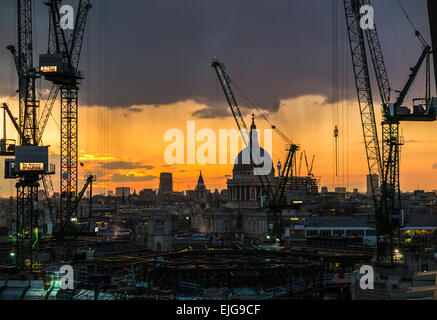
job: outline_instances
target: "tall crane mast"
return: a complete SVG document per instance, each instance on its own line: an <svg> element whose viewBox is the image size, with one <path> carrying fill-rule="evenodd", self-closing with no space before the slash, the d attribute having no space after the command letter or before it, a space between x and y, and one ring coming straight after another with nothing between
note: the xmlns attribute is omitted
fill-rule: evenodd
<svg viewBox="0 0 437 320"><path fill-rule="evenodd" d="M421 66L431 50L416 30L416 34L424 46L424 50L417 63L411 70L412 71L403 89L400 93L395 103L390 103L390 97L391 89L383 57L376 26L362 30L360 23L361 19L360 10L363 6L371 6L370 0L344 0L344 6L356 85L368 165L370 175L378 175L380 188L374 183L374 179L370 179L376 218L377 250L377 263L384 263L388 257L393 266L394 233L402 224L402 214L399 176L400 164L400 148L402 144L399 133L399 127L400 121L436 121L436 111L429 98L423 113L419 114L414 111L410 114L402 110L402 104ZM366 39L368 45L382 103L383 120L382 124L382 152L380 151L373 104L373 100L365 44Z"/></svg>
<svg viewBox="0 0 437 320"><path fill-rule="evenodd" d="M304 150L302 153L301 151L299 162L299 168L296 174L296 176L300 177L301 175L301 171L302 163L304 154Z"/></svg>
<svg viewBox="0 0 437 320"><path fill-rule="evenodd" d="M66 34L60 25L59 5L62 0L51 0L45 3L49 8L50 17L48 53L40 56L40 69L45 78L53 83L51 95L55 100L57 91L60 91L61 105L61 148L60 181L61 191L60 214L61 230L75 213L77 208L74 204L78 197L78 101L79 85L84 76L78 69L86 24L88 13L92 6L89 0L79 0L74 28L68 39ZM53 105L53 99L47 107L41 118L44 128Z"/></svg>
<svg viewBox="0 0 437 320"><path fill-rule="evenodd" d="M436 2L432 0L428 0L427 2L428 8L428 12L430 28L431 39L432 41L432 46L434 50L434 52L437 47L437 13L436 15L437 9L437 4ZM435 88L437 91L437 54L433 54L434 75L435 83Z"/></svg>
<svg viewBox="0 0 437 320"><path fill-rule="evenodd" d="M23 138L20 139L20 145L36 145L36 138L37 132L36 121L37 107L35 81L37 76L33 64L32 21L32 4L31 0L17 0L18 16L18 45L17 52L19 88L19 123ZM37 206L38 198L38 175L23 175L17 183L16 247L17 252L16 256L17 260L16 263L19 271L28 271L32 272L34 267L38 260L38 210Z"/></svg>
<svg viewBox="0 0 437 320"><path fill-rule="evenodd" d="M390 221L390 211L400 207L399 169L399 122L395 120L385 119L382 124L382 158L380 150L374 110L372 93L365 44L365 38L363 30L360 25L360 9L365 3L361 0L344 0L344 5L356 85L369 171L371 177L377 175L381 182L381 193L375 184L373 178L369 179L371 186L375 210L377 243L377 258L378 262L388 257L393 261L393 235L395 226ZM379 41L375 25L372 30L366 33L379 88L384 110L386 110L390 95L390 87ZM367 0L366 4L371 5Z"/></svg>
<svg viewBox="0 0 437 320"><path fill-rule="evenodd" d="M19 0L17 4L18 12L18 46L17 55L20 85L19 86L19 98L20 102L19 113L19 122L27 141L21 141L21 144L36 144L36 136L37 132L36 121L37 106L35 82L37 77L35 69L33 65L33 53L32 30L32 0Z"/></svg>
<svg viewBox="0 0 437 320"><path fill-rule="evenodd" d="M17 271L21 273L33 273L38 266L38 191L40 178L45 175L55 173L50 168L48 161L48 147L39 146L38 135L39 130L37 118L37 110L40 102L36 99L36 90L35 81L40 77L33 64L32 17L32 0L17 0L18 26L18 44L17 48L11 45L7 47L14 59L18 76L19 86L19 111L18 122L13 116L7 104L3 103L3 108L10 118L19 135L19 145L4 150L3 145L1 154L15 156L15 159L5 159L5 179L19 179L16 184L17 194L16 221L16 230L14 240L14 246Z"/></svg>
<svg viewBox="0 0 437 320"><path fill-rule="evenodd" d="M308 177L312 177L315 175L312 173L315 157L315 155L314 154L311 161L311 165L309 165L307 156L305 151L303 151L304 159L305 157L305 162L307 170L307 175Z"/></svg>
<svg viewBox="0 0 437 320"><path fill-rule="evenodd" d="M267 175L258 175L262 187L263 193L268 199L269 208L268 219L269 225L273 225L273 234L279 238L281 235L281 210L284 206L286 191L291 187L293 160L295 158L295 154L299 147L291 142L279 129L272 125L272 128L287 142L286 151L287 151L285 160L282 167L282 171L278 173L279 177L279 180L276 186L272 186ZM233 115L241 134L246 147L251 147L249 143L250 139L248 131L237 102L233 93L231 86L231 80L225 71L222 63L221 63L215 58L213 61L211 66L215 69ZM250 150L251 160L252 162L252 150Z"/></svg>
<svg viewBox="0 0 437 320"><path fill-rule="evenodd" d="M378 136L370 79L367 59L365 45L364 35L360 26L360 20L359 9L360 5L358 0L344 0L344 5L350 45L357 92L366 154L369 173L371 175L381 176L382 168L382 164ZM371 180L371 186L375 207L377 206L376 199L377 187Z"/></svg>
<svg viewBox="0 0 437 320"><path fill-rule="evenodd" d="M382 128L382 170L379 176L380 180L380 192L381 196L378 211L380 212L376 216L378 244L378 256L380 261L385 257L389 256L392 263L393 255L393 238L395 230L399 227L399 220L395 221L394 217L400 215L401 205L400 182L400 147L402 144L400 140L399 129L399 120L387 116L387 111L389 108L391 89L378 35L376 25L371 28L367 29L365 33L377 82L382 104L383 115ZM362 0L362 5L371 5L369 0Z"/></svg>

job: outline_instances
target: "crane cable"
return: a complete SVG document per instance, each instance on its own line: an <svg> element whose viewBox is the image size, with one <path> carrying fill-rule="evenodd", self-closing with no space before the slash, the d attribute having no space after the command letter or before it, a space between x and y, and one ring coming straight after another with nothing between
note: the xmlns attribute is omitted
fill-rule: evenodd
<svg viewBox="0 0 437 320"><path fill-rule="evenodd" d="M417 29L416 27L410 18L405 9L401 3L400 0L397 0L397 2L399 5L401 9L405 15L407 19L411 25L415 32L415 34L418 38L420 42L421 42L423 46L428 46L427 42L425 40L421 34Z"/></svg>
<svg viewBox="0 0 437 320"><path fill-rule="evenodd" d="M411 64L410 60L402 43L400 39L397 31L392 22L390 18L387 10L385 6L383 1L382 0L381 4L388 22L390 22L389 23L394 35L395 35L397 41L408 65L412 65Z"/></svg>
<svg viewBox="0 0 437 320"><path fill-rule="evenodd" d="M255 109L262 118L269 124L272 129L276 131L281 138L285 141L286 141L287 145L286 149L289 147L287 146L292 144L291 140L281 131L267 118L265 114L261 112L261 111L250 99L236 83L231 80L230 82L238 91L251 107ZM279 162L277 163L280 163L280 159ZM276 142L275 145L277 145Z"/></svg>
<svg viewBox="0 0 437 320"><path fill-rule="evenodd" d="M289 144L291 144L291 140L270 121L265 114L261 112L261 111L249 98L238 86L237 84L236 84L232 81L233 86L237 89L244 98L249 104L252 107L256 110L259 114L270 126L273 129Z"/></svg>
<svg viewBox="0 0 437 320"><path fill-rule="evenodd" d="M338 62L339 58L338 51L338 11L337 0L332 0L332 45L331 49L332 67L332 111L333 111L332 118L333 130L334 134L333 139L333 186L340 185L339 164L338 134L339 120L339 88L338 90L339 85Z"/></svg>
<svg viewBox="0 0 437 320"><path fill-rule="evenodd" d="M19 91L20 90L17 90L13 92L4 102L4 103L8 103L7 102L15 97Z"/></svg>
<svg viewBox="0 0 437 320"><path fill-rule="evenodd" d="M410 18L400 0L396 0L399 5L405 16L415 32L415 36L416 35L423 46L424 47L430 46L428 44L421 34L417 29L415 25ZM424 80L422 80L422 83L421 88L423 88L423 84Z"/></svg>
<svg viewBox="0 0 437 320"><path fill-rule="evenodd" d="M272 129L276 131L276 132L286 143L287 144L286 149L292 144L291 140L281 131L267 118L265 114L261 112L261 111L250 99L238 86L238 85L231 81L231 83L238 91L249 104L252 108L254 108L263 119L269 124ZM278 144L274 142L276 147L277 145ZM277 163L280 163L280 159L279 162ZM295 163L294 159L293 162ZM296 155L297 154L293 155L296 156Z"/></svg>

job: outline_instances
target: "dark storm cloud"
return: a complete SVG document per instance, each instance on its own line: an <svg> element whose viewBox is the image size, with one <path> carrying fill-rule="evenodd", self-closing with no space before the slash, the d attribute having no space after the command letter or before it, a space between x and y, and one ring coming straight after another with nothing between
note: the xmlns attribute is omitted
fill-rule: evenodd
<svg viewBox="0 0 437 320"><path fill-rule="evenodd" d="M155 166L142 164L141 162L120 161L111 161L107 162L103 162L99 163L100 166L106 168L104 169L113 170L134 169L146 169L150 170L154 168L154 167Z"/></svg>
<svg viewBox="0 0 437 320"><path fill-rule="evenodd" d="M130 113L139 113L143 111L143 109L135 107L130 107L127 111Z"/></svg>
<svg viewBox="0 0 437 320"><path fill-rule="evenodd" d="M152 181L156 179L157 179L157 177L152 175L139 176L135 176L134 174L125 175L119 174L114 174L112 177L112 181L117 182L137 182Z"/></svg>
<svg viewBox="0 0 437 320"><path fill-rule="evenodd" d="M214 55L224 62L233 81L261 108L267 111L276 111L279 106L278 101L306 94L321 94L332 98L332 1L324 0L220 0L145 0L92 0L94 6L89 15L89 21L80 67L87 74L80 94L82 104L129 108L135 105L162 105L191 99L206 104L206 108L195 112L193 116L202 118L221 117L230 115L224 103L224 98L210 63ZM393 89L399 89L407 76L409 67L400 47L405 49L409 61L414 64L420 52L420 47L410 27L395 1L374 0L375 16ZM14 40L14 1L6 1L0 13L0 94L8 94L10 86L11 60L4 48ZM349 78L339 75L340 92L348 84L351 98L353 85L343 12L342 1L337 0L338 28L343 31L339 38L339 61L344 60L343 69L348 68ZM402 1L411 17L427 39L429 38L426 1ZM35 3L37 39L36 48L42 53L47 46L47 11L41 3ZM394 33L398 35L402 44L398 43ZM395 31L391 29L389 18L394 27Z"/></svg>
<svg viewBox="0 0 437 320"><path fill-rule="evenodd" d="M126 109L124 115L126 117L132 114L142 113L140 112L144 111L143 109L136 107L129 107L128 109L124 108L122 109Z"/></svg>
<svg viewBox="0 0 437 320"><path fill-rule="evenodd" d="M219 118L230 116L233 116L227 104L220 104L214 106L208 105L201 109L195 111L190 114L194 117L202 119ZM263 106L254 105L269 112L276 112L280 106L280 102L276 102L270 106ZM244 116L248 115L251 110L250 107L240 105L239 107L242 114Z"/></svg>
<svg viewBox="0 0 437 320"><path fill-rule="evenodd" d="M207 106L201 109L195 111L191 113L192 116L196 118L206 119L210 118L231 116L232 114L229 109L225 104L221 104L218 106L212 107L211 105L207 105Z"/></svg>

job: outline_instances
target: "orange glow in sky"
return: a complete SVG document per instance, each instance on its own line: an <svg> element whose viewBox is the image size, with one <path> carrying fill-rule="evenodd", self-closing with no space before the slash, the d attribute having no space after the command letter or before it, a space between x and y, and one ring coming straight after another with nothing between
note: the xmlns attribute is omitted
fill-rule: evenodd
<svg viewBox="0 0 437 320"><path fill-rule="evenodd" d="M174 190L181 191L194 189L201 169L207 188L213 190L226 188L226 176L232 174L232 164L224 165L167 165L164 161L164 150L171 142L164 142L164 134L168 129L176 128L186 132L186 121L196 120L196 129L209 128L218 134L219 129L228 129L237 128L233 117L213 119L197 119L192 117L191 113L207 106L191 101L185 101L169 105L153 106L134 106L142 112L128 112L124 109L110 109L103 107L81 107L79 115L79 161L84 163L90 171L97 175L95 189L97 193L104 193L118 186L127 186L139 192L143 188L158 189L160 172L173 172ZM339 111L337 123L339 130L339 177L334 177L334 170L333 106L327 103L323 96L309 95L282 101L278 112L269 116L270 120L296 144L306 151L309 162L315 154L313 173L320 178L320 186L327 186L331 191L334 186L346 186L350 192L355 187L365 193L365 176L368 172L358 108L355 100L339 102L337 106ZM409 123L401 125L405 143L401 152L401 187L403 191L422 189L430 190L437 189L437 139L435 133L436 125L432 123ZM44 143L51 146L51 161L59 168L59 135L56 123L50 121L44 137ZM272 157L275 167L278 160L282 162L285 156L285 143L278 135L273 134L273 153ZM6 181L2 178L1 191L2 196L14 194L14 181ZM255 113L258 130L269 128L268 123ZM79 175L81 187L85 173L80 170ZM57 191L59 176L52 178ZM246 124L250 125L250 112L245 115ZM306 174L305 162L300 173ZM59 114L59 110L55 108L53 115Z"/></svg>

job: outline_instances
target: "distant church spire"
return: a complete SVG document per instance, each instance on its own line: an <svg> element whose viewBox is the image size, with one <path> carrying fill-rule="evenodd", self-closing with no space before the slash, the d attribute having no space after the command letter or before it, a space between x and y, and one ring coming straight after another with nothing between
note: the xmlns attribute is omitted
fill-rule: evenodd
<svg viewBox="0 0 437 320"><path fill-rule="evenodd" d="M204 185L204 182L201 170L199 176L198 180L198 184L200 185Z"/></svg>
<svg viewBox="0 0 437 320"><path fill-rule="evenodd" d="M256 129L257 129L255 122L255 116L256 115L252 114L252 123L250 129L250 150L253 150L254 147L259 147L259 143L258 136Z"/></svg>
<svg viewBox="0 0 437 320"><path fill-rule="evenodd" d="M255 120L255 116L252 112L252 123L250 129L252 130L256 129Z"/></svg>
<svg viewBox="0 0 437 320"><path fill-rule="evenodd" d="M197 189L200 190L198 189L203 189L205 186L201 170L200 172L197 184Z"/></svg>

